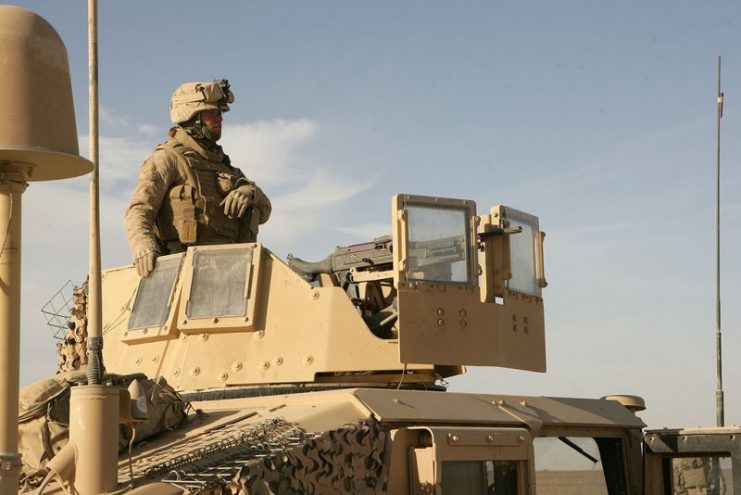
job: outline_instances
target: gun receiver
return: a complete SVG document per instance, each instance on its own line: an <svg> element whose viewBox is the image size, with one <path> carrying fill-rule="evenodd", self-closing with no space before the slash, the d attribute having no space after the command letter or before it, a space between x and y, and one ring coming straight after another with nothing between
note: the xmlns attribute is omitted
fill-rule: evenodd
<svg viewBox="0 0 741 495"><path fill-rule="evenodd" d="M376 238L369 242L347 246L340 246L324 260L316 262L308 262L288 254L288 266L308 281L313 280L318 274L323 273L333 274L341 281L345 279L345 275L353 268L360 269L389 269L393 262L391 236L386 235Z"/></svg>

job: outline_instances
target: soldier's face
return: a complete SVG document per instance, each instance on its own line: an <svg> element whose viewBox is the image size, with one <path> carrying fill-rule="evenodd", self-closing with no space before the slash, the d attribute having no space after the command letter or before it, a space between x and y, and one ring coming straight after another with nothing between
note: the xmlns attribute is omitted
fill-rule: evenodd
<svg viewBox="0 0 741 495"><path fill-rule="evenodd" d="M204 126L208 128L215 142L221 138L222 127L222 112L219 110L206 110L201 112L201 121Z"/></svg>

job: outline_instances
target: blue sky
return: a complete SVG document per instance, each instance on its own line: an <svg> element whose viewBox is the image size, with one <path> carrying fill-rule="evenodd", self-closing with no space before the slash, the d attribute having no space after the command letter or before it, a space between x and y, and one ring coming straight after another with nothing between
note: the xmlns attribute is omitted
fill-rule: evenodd
<svg viewBox="0 0 741 495"><path fill-rule="evenodd" d="M641 416L652 426L714 424L714 347L715 103L717 55L723 56L726 103L723 125L723 269L726 423L741 423L741 366L732 358L741 344L739 261L741 217L739 158L741 63L741 4L730 2L659 1L655 2L458 2L424 1L205 2L163 1L100 2L101 163L103 262L110 267L130 262L121 219L141 162L168 129L168 99L173 89L184 81L228 77L238 99L225 120L224 148L234 162L261 185L273 200L275 212L260 240L282 257L291 252L305 259L321 259L337 245L364 241L389 231L389 197L400 192L474 199L481 213L498 202L538 215L546 238L546 269L550 285L545 291L548 368L546 375L481 367L451 381L451 390L594 397L617 393L642 394L649 408ZM23 383L28 383L55 371L54 344L38 309L68 278L81 283L86 271L86 177L57 183L33 184L24 196ZM56 27L68 48L83 154L87 143L87 63L86 2L10 1L37 12Z"/></svg>

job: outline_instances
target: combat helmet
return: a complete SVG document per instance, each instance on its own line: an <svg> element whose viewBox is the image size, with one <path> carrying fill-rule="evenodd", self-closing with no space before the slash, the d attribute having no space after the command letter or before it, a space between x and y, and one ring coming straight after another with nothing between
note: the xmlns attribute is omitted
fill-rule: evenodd
<svg viewBox="0 0 741 495"><path fill-rule="evenodd" d="M170 117L173 124L180 124L189 120L197 113L204 110L213 110L218 109L224 112L229 110L229 104L234 102L234 96L226 79L219 79L212 82L187 82L178 87L172 95L170 103Z"/></svg>

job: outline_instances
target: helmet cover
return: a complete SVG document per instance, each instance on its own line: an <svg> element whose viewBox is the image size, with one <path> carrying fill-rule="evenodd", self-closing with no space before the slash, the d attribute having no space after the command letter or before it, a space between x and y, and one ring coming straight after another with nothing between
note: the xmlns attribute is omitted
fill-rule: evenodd
<svg viewBox="0 0 741 495"><path fill-rule="evenodd" d="M186 122L199 112L206 110L220 110L224 112L229 111L229 104L234 102L234 95L227 80L222 79L211 82L187 82L178 87L172 95L170 103L170 117L173 124L180 124Z"/></svg>

